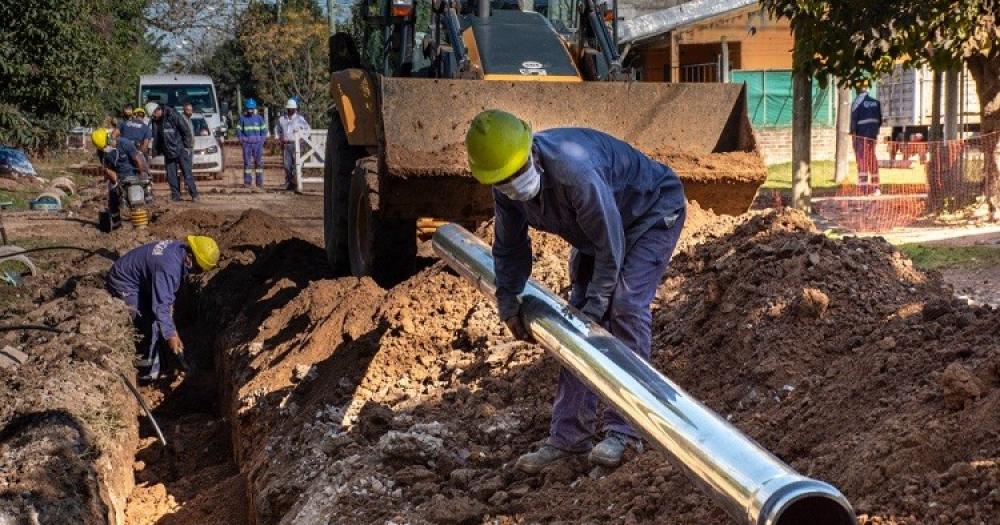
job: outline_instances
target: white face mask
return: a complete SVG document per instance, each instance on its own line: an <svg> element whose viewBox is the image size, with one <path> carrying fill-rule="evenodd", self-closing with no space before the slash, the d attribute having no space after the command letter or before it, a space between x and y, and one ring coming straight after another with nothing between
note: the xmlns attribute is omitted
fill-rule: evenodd
<svg viewBox="0 0 1000 525"><path fill-rule="evenodd" d="M525 172L506 183L495 185L496 189L512 200L519 201L526 201L535 197L540 192L540 174L535 167L533 159L529 157L529 167Z"/></svg>

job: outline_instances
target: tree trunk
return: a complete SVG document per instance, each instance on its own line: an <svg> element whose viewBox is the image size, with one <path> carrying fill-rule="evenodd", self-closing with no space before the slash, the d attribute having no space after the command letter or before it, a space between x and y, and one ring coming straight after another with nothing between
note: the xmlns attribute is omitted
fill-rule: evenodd
<svg viewBox="0 0 1000 525"><path fill-rule="evenodd" d="M835 155L836 159L835 170L835 183L839 185L844 183L848 175L851 144L850 133L851 93L850 88L843 87L837 89L837 110L836 133Z"/></svg>
<svg viewBox="0 0 1000 525"><path fill-rule="evenodd" d="M812 108L812 79L802 68L799 58L800 48L796 44L795 57L795 69L793 73L792 150L792 201L794 207L807 213L811 213L811 130Z"/></svg>
<svg viewBox="0 0 1000 525"><path fill-rule="evenodd" d="M984 167L982 191L987 200L991 219L995 221L1000 219L1000 176L998 176L998 135L1000 131L1000 56L995 54L990 57L975 55L967 59L968 69L975 82L979 98L980 109L981 149L984 156Z"/></svg>

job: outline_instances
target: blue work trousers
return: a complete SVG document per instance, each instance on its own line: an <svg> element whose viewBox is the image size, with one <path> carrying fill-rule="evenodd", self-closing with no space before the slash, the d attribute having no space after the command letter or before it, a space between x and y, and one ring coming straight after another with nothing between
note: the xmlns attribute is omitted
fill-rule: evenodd
<svg viewBox="0 0 1000 525"><path fill-rule="evenodd" d="M285 181L286 185L296 186L295 167L296 162L295 155L295 142L289 142L283 146L283 163L285 174Z"/></svg>
<svg viewBox="0 0 1000 525"><path fill-rule="evenodd" d="M198 197L198 191L192 173L192 150L185 148L185 153L178 158L165 158L165 167L167 179L171 194L171 200L180 200L181 196L180 183L178 176L178 169L180 169L189 194L193 199Z"/></svg>
<svg viewBox="0 0 1000 525"><path fill-rule="evenodd" d="M664 222L657 223L644 233L626 254L608 310L601 322L602 326L645 360L650 359L651 347L652 317L650 306L678 241L686 217L683 210L670 227ZM561 368L547 443L559 449L576 452L588 451L593 444L598 402L597 396L567 368ZM592 256L578 253L570 265L570 275L572 282L570 301L577 308L582 307L586 299L587 288L592 277L594 260ZM602 414L603 432L614 431L634 437L638 436L634 429L612 408L606 406Z"/></svg>
<svg viewBox="0 0 1000 525"><path fill-rule="evenodd" d="M118 191L117 185L110 182L107 183L108 191L108 203L107 207L110 214L118 216L120 212L120 197ZM117 217L114 218L117 220Z"/></svg>
<svg viewBox="0 0 1000 525"><path fill-rule="evenodd" d="M136 346L136 352L140 361L138 368L140 376L149 379L154 379L158 378L163 360L164 344L165 340L160 332L151 304L151 300L134 293L123 293L109 288L109 292L114 296L123 300L128 307L133 326L140 333Z"/></svg>
<svg viewBox="0 0 1000 525"><path fill-rule="evenodd" d="M245 142L241 144L243 156L244 180L244 185L250 185L254 182L252 176L254 168L256 171L256 185L263 188L263 143L255 143Z"/></svg>

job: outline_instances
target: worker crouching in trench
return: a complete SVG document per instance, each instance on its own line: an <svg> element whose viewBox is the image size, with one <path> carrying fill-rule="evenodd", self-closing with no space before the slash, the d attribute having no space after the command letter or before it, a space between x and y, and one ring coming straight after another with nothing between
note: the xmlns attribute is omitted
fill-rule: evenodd
<svg viewBox="0 0 1000 525"><path fill-rule="evenodd" d="M106 287L112 295L124 301L129 308L132 321L140 336L137 351L139 359L138 365L141 381L152 381L159 378L165 358L162 352L169 350L183 368L186 362L183 355L184 347L172 317L177 292L185 276L193 272L209 271L217 266L219 258L219 248L211 237L189 235L185 240L165 240L149 243L129 251L115 262L107 274Z"/></svg>
<svg viewBox="0 0 1000 525"><path fill-rule="evenodd" d="M532 133L529 125L512 114L490 109L479 114L472 123L465 139L471 172L479 182L492 186L495 203L495 240L493 246L499 315L517 339L531 341L533 337L521 318L519 297L531 273L532 257L528 226L558 235L574 247L570 262L571 304L605 328L645 360L650 358L652 317L650 306L676 245L685 219L686 200L680 178L668 167L649 158L625 142L593 129L561 128ZM641 441L634 429L614 409L606 408L602 413L603 439L594 446L598 398L565 367L560 373L548 439L541 448L518 458L517 468L534 474L553 462L575 454L589 453L590 462L604 467L617 468L628 445L641 451Z"/></svg>

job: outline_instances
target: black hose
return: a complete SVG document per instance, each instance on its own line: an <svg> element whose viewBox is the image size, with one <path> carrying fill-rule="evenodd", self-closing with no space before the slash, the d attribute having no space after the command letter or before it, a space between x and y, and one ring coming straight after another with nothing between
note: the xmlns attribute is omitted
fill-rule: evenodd
<svg viewBox="0 0 1000 525"><path fill-rule="evenodd" d="M55 250L74 250L84 252L89 255L93 255L99 253L99 250L91 250L75 246L62 245L58 246L52 246L38 247L29 249L25 249L21 251L4 255L0 255L0 259L3 259L36 252Z"/></svg>
<svg viewBox="0 0 1000 525"><path fill-rule="evenodd" d="M56 333L65 333L65 331L60 329L44 325L22 324L16 325L0 325L0 332L20 330L34 330L51 332Z"/></svg>

